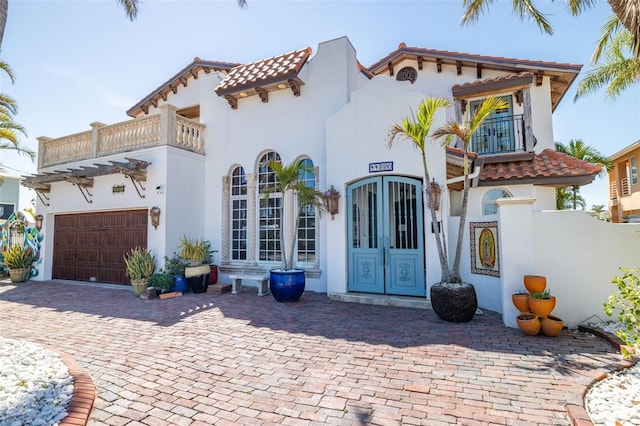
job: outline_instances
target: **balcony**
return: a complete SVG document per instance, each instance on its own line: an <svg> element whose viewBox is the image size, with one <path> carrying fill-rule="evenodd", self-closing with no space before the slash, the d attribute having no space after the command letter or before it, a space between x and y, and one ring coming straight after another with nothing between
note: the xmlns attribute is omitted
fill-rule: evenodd
<svg viewBox="0 0 640 426"><path fill-rule="evenodd" d="M485 119L474 135L471 142L471 150L480 155L487 155L508 153L525 151L526 141L525 121L523 115L512 115L510 116L489 119Z"/></svg>
<svg viewBox="0 0 640 426"><path fill-rule="evenodd" d="M624 197L625 196L629 196L631 193L630 181L628 177L626 177L621 179L620 184L621 182L621 188L620 195Z"/></svg>
<svg viewBox="0 0 640 426"><path fill-rule="evenodd" d="M174 106L166 105L160 107L161 113L122 122L111 125L105 125L101 123L91 123L92 129L88 131L53 139L45 137L38 138L39 144L38 169L85 160L157 146L168 145L204 155L204 147L203 134L205 125L178 115Z"/></svg>

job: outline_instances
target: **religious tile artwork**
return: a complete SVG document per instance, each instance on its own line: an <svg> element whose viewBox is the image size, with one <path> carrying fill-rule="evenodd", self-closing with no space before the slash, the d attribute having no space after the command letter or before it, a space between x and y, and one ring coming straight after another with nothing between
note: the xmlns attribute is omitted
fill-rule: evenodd
<svg viewBox="0 0 640 426"><path fill-rule="evenodd" d="M498 224L495 220L491 222L470 222L470 229L471 253L471 273L478 274L500 277L500 271L498 245Z"/></svg>

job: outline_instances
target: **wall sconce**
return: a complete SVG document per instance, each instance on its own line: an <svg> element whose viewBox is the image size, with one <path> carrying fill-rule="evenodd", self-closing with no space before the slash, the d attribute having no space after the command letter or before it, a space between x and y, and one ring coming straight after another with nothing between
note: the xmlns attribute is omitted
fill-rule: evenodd
<svg viewBox="0 0 640 426"><path fill-rule="evenodd" d="M333 185L331 185L330 189L324 193L324 201L325 207L327 211L331 216L332 220L334 220L334 216L339 213L339 206L340 192L335 189Z"/></svg>
<svg viewBox="0 0 640 426"><path fill-rule="evenodd" d="M43 224L43 215L39 214L35 216L35 224L38 231L41 231Z"/></svg>
<svg viewBox="0 0 640 426"><path fill-rule="evenodd" d="M436 211L440 210L439 209L441 199L442 189L438 183L433 180L430 184L430 189L432 196L432 198L433 206L429 206L431 207Z"/></svg>
<svg viewBox="0 0 640 426"><path fill-rule="evenodd" d="M151 218L151 222L155 230L158 226L159 225L161 209L158 207L153 207L149 210L149 214Z"/></svg>

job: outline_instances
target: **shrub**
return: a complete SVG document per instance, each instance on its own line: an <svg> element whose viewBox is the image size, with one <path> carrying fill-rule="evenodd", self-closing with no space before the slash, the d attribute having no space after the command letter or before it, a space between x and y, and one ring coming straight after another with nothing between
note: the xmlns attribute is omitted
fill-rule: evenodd
<svg viewBox="0 0 640 426"><path fill-rule="evenodd" d="M622 324L623 328L617 331L616 335L628 345L637 351L640 347L640 279L638 276L638 270L630 270L622 268L623 276L612 278L612 283L617 286L618 292L612 294L604 304L604 311L608 316L612 316L614 311L618 312L617 320ZM632 351L623 347L621 351L626 358L632 357Z"/></svg>
<svg viewBox="0 0 640 426"><path fill-rule="evenodd" d="M174 280L173 276L167 273L159 272L161 273L155 273L149 277L149 285L161 291L161 292L165 292L171 289L173 285Z"/></svg>
<svg viewBox="0 0 640 426"><path fill-rule="evenodd" d="M16 269L29 268L34 260L33 252L31 248L26 248L21 245L14 245L7 251L3 253L4 259L4 266L8 269Z"/></svg>
<svg viewBox="0 0 640 426"><path fill-rule="evenodd" d="M139 280L149 278L155 270L155 264L156 260L149 250L140 247L132 248L128 254L126 254L124 259L126 264L127 274L131 280Z"/></svg>

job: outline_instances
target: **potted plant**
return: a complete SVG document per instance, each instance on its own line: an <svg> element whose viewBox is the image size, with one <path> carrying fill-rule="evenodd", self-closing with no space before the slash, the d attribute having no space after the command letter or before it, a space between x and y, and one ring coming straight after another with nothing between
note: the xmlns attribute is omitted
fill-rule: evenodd
<svg viewBox="0 0 640 426"><path fill-rule="evenodd" d="M165 264L165 269L167 273L173 276L173 286L170 290L185 293L188 289L188 283L185 277L185 268L188 264L174 252L171 258L164 256Z"/></svg>
<svg viewBox="0 0 640 426"><path fill-rule="evenodd" d="M266 198L275 193L280 193L282 197L281 213L277 225L279 237L282 267L270 270L270 290L277 302L295 302L299 300L305 289L305 271L294 267L294 258L296 239L301 211L306 206L312 206L317 209L319 216L324 212L324 194L306 184L302 179L304 173L314 173L305 163L304 160L298 159L284 166L280 161L272 160L266 165L273 171L276 178L266 192ZM293 220L293 226L289 227L286 220ZM286 232L290 227L294 232ZM288 215L291 210L294 214Z"/></svg>
<svg viewBox="0 0 640 426"><path fill-rule="evenodd" d="M214 264L215 258L215 253L218 251L213 249L210 241L205 241L205 247L207 254L204 263L210 265L209 285L213 285L217 283L218 279L218 265Z"/></svg>
<svg viewBox="0 0 640 426"><path fill-rule="evenodd" d="M551 296L550 291L547 289L543 291L535 292L530 293L529 298L529 306L532 313L542 318L547 317L551 312L555 308L556 300L555 296Z"/></svg>
<svg viewBox="0 0 640 426"><path fill-rule="evenodd" d="M8 271L12 282L23 282L27 280L29 276L31 265L34 259L32 248L26 248L21 245L15 245L3 253L4 258L3 263L5 267Z"/></svg>
<svg viewBox="0 0 640 426"><path fill-rule="evenodd" d="M205 240L196 238L191 238L183 235L179 246L181 258L189 262L189 266L197 266L203 264L208 255L207 248Z"/></svg>
<svg viewBox="0 0 640 426"><path fill-rule="evenodd" d="M134 295L139 296L145 291L148 286L148 278L154 273L156 264L156 258L149 250L139 247L137 247L130 250L124 257L126 268L126 272L130 279L133 287Z"/></svg>
<svg viewBox="0 0 640 426"><path fill-rule="evenodd" d="M157 273L152 274L149 278L149 286L155 288L158 293L164 293L169 291L173 287L174 281L174 277L168 273L162 271Z"/></svg>
<svg viewBox="0 0 640 426"><path fill-rule="evenodd" d="M529 300L529 293L523 290L521 290L516 293L512 295L512 301L515 307L519 310L521 314L525 314L530 312L528 298Z"/></svg>
<svg viewBox="0 0 640 426"><path fill-rule="evenodd" d="M463 282L460 273L460 261L467 214L468 196L470 185L470 158L469 151L471 139L482 123L493 111L508 106L505 101L492 97L487 97L476 111L468 122L451 121L434 131L430 138L434 139L445 138L444 147L449 146L454 136L460 140L463 147L464 181L460 220L453 266L449 267L449 258L446 249L447 233L442 230L434 234L442 272L441 280L431 287L430 297L433 309L441 319L453 322L466 322L472 319L477 309L477 298L473 284ZM391 127L387 139L389 149L398 138L408 140L421 151L425 187L430 188L431 179L428 170L425 145L435 119L436 112L440 109L451 107L450 102L444 98L427 98L420 104L417 114L403 119L402 125L396 124ZM432 190L427 190L427 207L430 212L433 226L437 229L437 218L434 204L434 196Z"/></svg>

